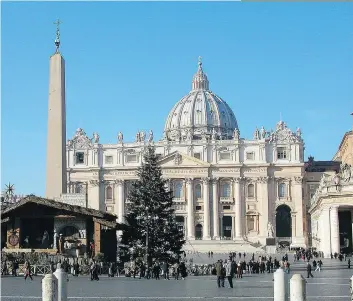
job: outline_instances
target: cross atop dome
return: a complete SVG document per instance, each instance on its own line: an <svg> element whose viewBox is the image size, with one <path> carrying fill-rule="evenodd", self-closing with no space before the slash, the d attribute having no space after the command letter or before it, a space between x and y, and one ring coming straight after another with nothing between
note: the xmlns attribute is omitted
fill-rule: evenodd
<svg viewBox="0 0 353 301"><path fill-rule="evenodd" d="M203 71L202 66L202 58L200 55L198 58L198 69L196 74L194 75L192 83L192 91L203 90L209 90L209 82L207 76Z"/></svg>

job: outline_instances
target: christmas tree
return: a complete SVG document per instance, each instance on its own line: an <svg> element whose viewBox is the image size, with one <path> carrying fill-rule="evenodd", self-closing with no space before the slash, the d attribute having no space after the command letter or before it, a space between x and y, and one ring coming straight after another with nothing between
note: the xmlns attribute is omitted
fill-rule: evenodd
<svg viewBox="0 0 353 301"><path fill-rule="evenodd" d="M144 153L144 162L137 172L139 179L133 183L132 188L128 196L129 203L125 217L125 223L119 249L120 260L124 262L134 259L141 258L150 265L155 260L159 261L164 260L172 261L178 258L184 243L183 233L178 228L175 218L172 199L173 197L171 192L167 190L166 180L162 178L161 168L157 164L158 159L152 146L149 146Z"/></svg>

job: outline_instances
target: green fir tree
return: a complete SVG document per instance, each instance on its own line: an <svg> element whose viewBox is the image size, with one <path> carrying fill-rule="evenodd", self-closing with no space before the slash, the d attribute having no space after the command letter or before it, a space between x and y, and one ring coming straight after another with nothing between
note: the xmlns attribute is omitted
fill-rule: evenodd
<svg viewBox="0 0 353 301"><path fill-rule="evenodd" d="M158 159L155 153L154 147L149 146L144 153L144 161L142 165L138 170L138 175L139 179L133 183L132 188L128 196L129 203L125 217L125 222L119 249L120 260L124 262L134 259L147 260L149 265L155 260L161 261L162 260L174 261L179 257L182 247L185 242L183 233L178 229L173 208L172 193L166 189L166 180L162 178L161 168L157 164Z"/></svg>

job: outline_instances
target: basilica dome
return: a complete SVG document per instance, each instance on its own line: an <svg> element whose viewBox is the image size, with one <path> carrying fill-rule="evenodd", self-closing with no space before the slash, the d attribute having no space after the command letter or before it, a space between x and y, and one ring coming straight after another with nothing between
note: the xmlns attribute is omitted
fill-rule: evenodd
<svg viewBox="0 0 353 301"><path fill-rule="evenodd" d="M233 135L235 129L238 129L237 121L231 109L224 100L209 90L209 82L206 74L204 73L201 60L199 58L198 69L192 80L192 89L189 93L176 103L170 112L166 121L164 131L164 138L174 141L200 139L204 138L223 139L230 139Z"/></svg>

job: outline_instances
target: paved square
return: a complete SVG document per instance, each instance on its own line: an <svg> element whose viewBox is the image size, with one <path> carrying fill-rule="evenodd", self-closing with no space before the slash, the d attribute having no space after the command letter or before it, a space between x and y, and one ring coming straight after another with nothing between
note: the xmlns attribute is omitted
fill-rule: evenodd
<svg viewBox="0 0 353 301"><path fill-rule="evenodd" d="M99 281L91 282L86 275L76 278L70 276L68 295L70 301L81 300L101 301L126 300L218 300L247 300L251 301L262 300L273 300L273 289L272 274L246 274L242 280L234 279L234 289L228 288L227 283L225 288L217 288L215 276L190 276L185 280L142 280L124 277L116 278L101 277ZM307 279L307 300L337 301L350 300L349 281L353 271L348 269L346 263L328 259L324 261L322 272L313 272L315 278ZM33 281L24 281L22 277L15 278L8 276L2 279L2 286L1 295L3 301L34 300L41 300L41 276L36 276ZM305 278L305 263L292 263L290 277L295 273L301 273Z"/></svg>

